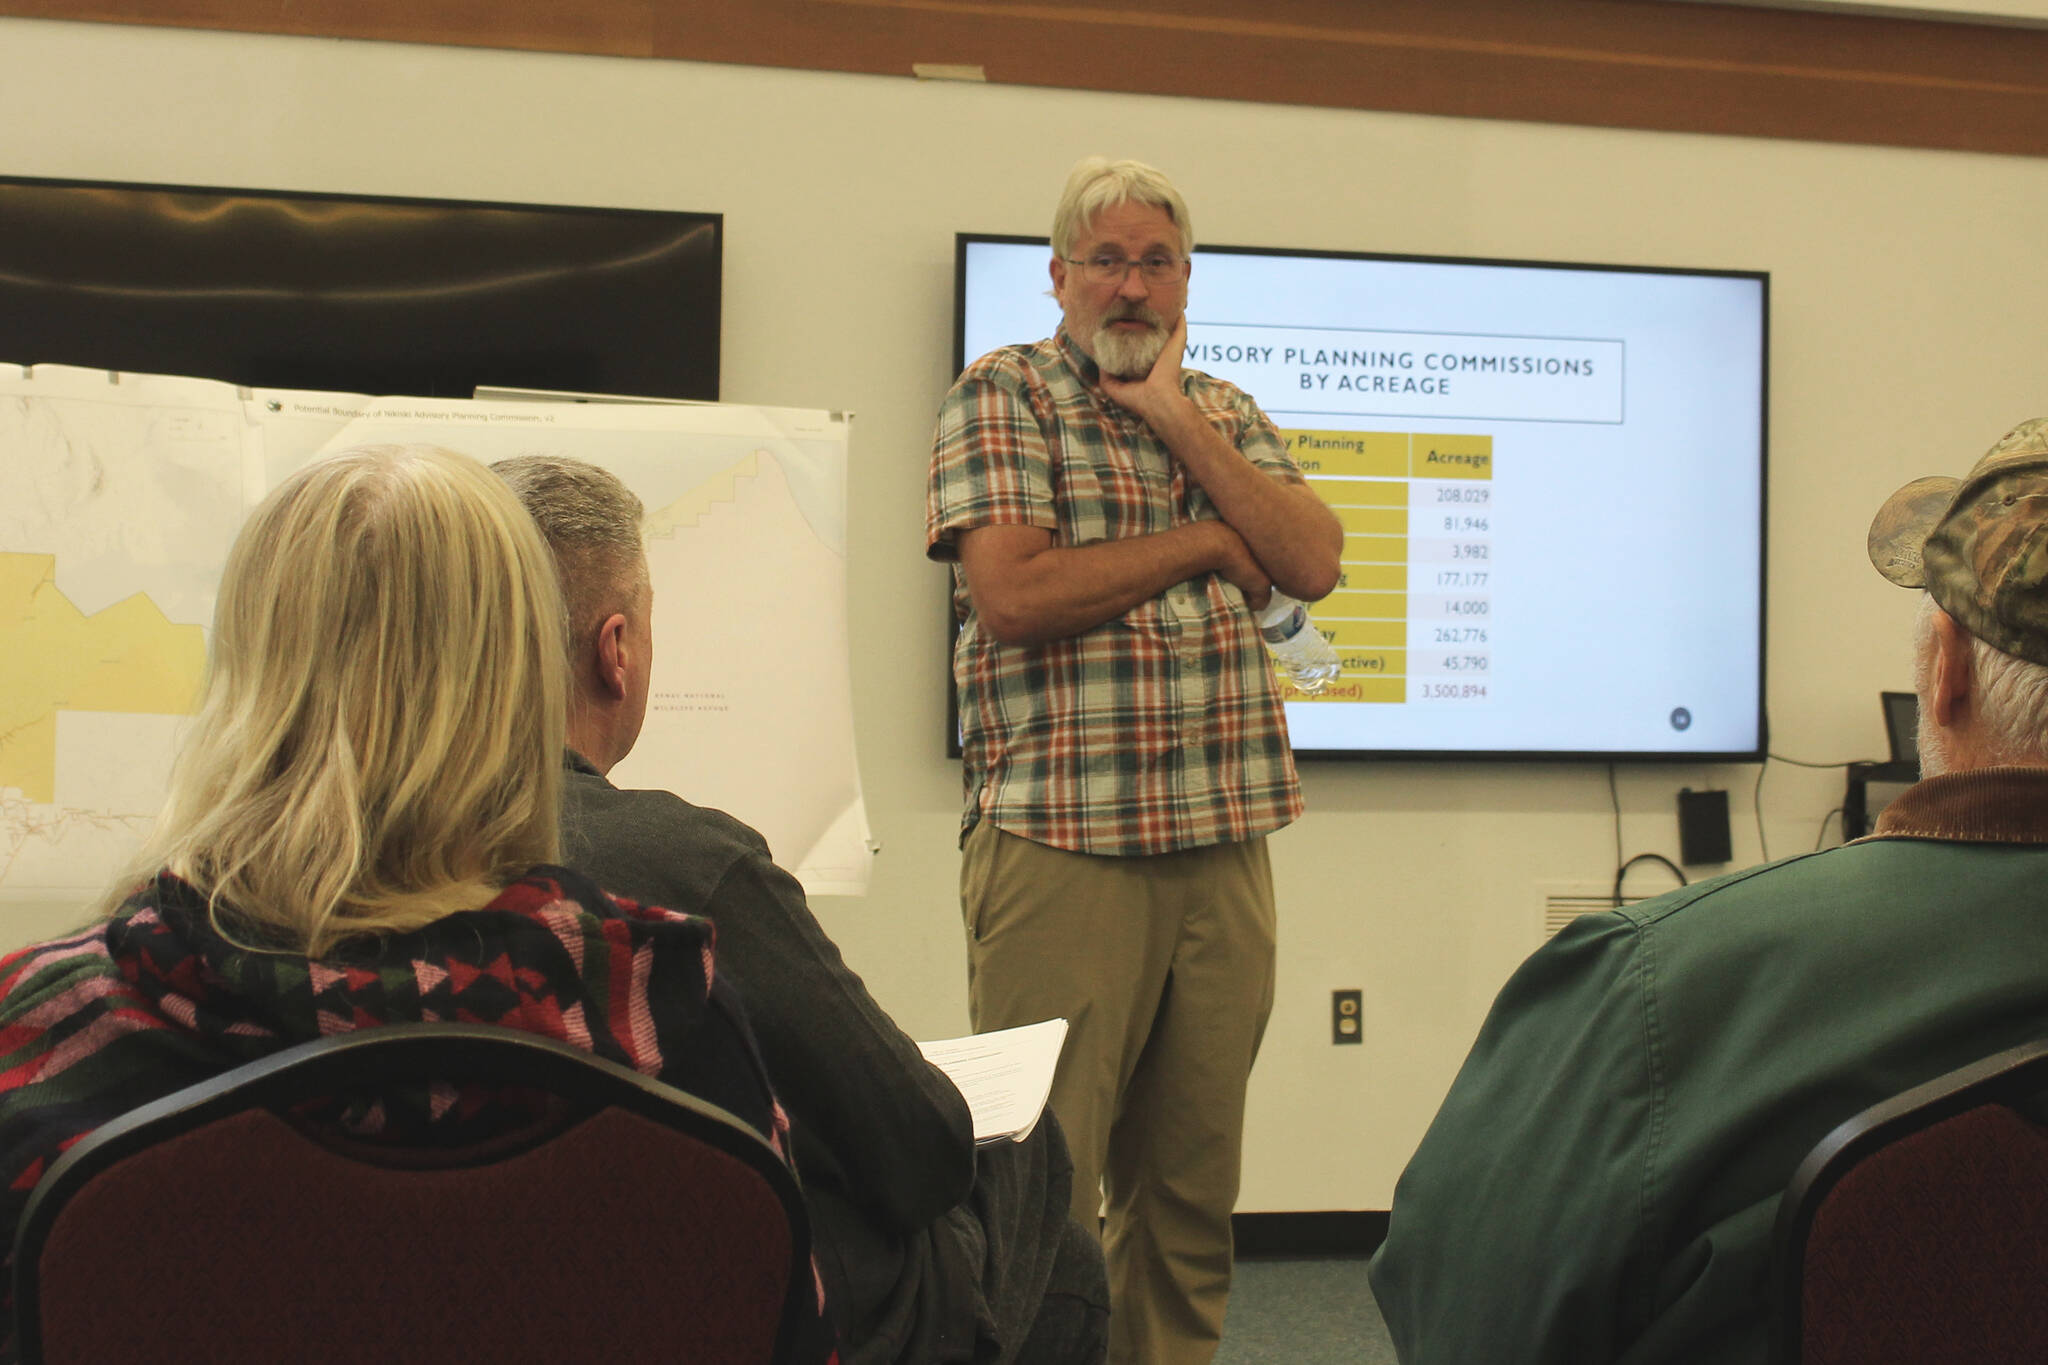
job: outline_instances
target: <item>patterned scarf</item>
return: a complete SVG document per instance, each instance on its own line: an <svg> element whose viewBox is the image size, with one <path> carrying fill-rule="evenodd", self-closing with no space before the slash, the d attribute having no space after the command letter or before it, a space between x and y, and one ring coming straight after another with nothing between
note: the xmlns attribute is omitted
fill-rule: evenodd
<svg viewBox="0 0 2048 1365"><path fill-rule="evenodd" d="M324 959L244 948L216 930L200 891L166 874L144 885L106 921L66 938L24 948L0 960L0 1226L11 1229L49 1163L88 1132L142 1104L300 1042L344 1031L406 1022L461 1022L503 1026L563 1041L711 1099L752 1124L788 1159L788 1129L745 1028L702 1030L714 1010L738 1013L712 968L715 931L710 921L610 897L578 872L539 866L479 910L453 914L413 932L360 940ZM338 1098L308 1109L305 1116L370 1141L461 1145L532 1119L538 1101L522 1092L437 1084ZM12 1345L10 1302L0 1309L0 1355Z"/></svg>

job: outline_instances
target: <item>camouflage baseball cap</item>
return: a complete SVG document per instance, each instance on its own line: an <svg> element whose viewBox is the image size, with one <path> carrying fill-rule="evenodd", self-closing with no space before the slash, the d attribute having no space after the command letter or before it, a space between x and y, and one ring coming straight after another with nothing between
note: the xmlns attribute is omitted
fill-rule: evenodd
<svg viewBox="0 0 2048 1365"><path fill-rule="evenodd" d="M1893 494L1878 512L1869 530L1868 547L1872 562L1887 579L1904 587L1924 587L1944 610L1971 633L2001 651L2048 666L2048 418L2025 421L2004 436L1963 479L1932 477L1915 480Z"/></svg>

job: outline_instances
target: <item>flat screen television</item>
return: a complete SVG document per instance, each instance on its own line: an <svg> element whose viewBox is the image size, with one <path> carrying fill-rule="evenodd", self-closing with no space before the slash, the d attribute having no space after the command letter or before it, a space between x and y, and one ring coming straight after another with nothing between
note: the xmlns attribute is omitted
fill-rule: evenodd
<svg viewBox="0 0 2048 1365"><path fill-rule="evenodd" d="M1308 478L1346 526L1342 583L1310 613L1337 648L1344 669L1318 698L1285 691L1290 737L1300 756L1574 760L1759 760L1765 747L1764 679L1768 274L1756 272L1202 246L1192 260L1186 365L1239 384L1263 406ZM1049 295L1046 239L959 234L956 261L956 362L1053 334L1060 312Z"/></svg>
<svg viewBox="0 0 2048 1365"><path fill-rule="evenodd" d="M249 386L450 398L468 398L478 385L709 400L718 398L722 217L711 213L568 207L0 177L0 360L203 377Z"/></svg>

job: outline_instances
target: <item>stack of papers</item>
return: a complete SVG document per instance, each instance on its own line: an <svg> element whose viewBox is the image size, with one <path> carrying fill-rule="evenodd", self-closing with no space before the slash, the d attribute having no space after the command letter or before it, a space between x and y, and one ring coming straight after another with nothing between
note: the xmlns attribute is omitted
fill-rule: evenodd
<svg viewBox="0 0 2048 1365"><path fill-rule="evenodd" d="M1066 1019L1056 1018L1035 1024L963 1037L917 1044L927 1060L951 1078L969 1105L976 1144L1023 1140L1033 1131L1045 1107L1068 1026Z"/></svg>

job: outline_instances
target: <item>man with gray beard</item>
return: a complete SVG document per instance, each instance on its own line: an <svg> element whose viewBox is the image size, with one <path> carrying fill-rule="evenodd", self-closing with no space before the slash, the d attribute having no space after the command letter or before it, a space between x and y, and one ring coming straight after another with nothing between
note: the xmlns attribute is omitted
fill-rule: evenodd
<svg viewBox="0 0 2048 1365"><path fill-rule="evenodd" d="M2012 430L1963 478L1921 478L1882 507L1868 535L1871 560L1890 582L1924 590L1915 648L1923 778L1882 811L1870 838L1699 883L1634 906L1580 917L1526 961L1502 990L1458 1078L1394 1192L1389 1235L1370 1266L1371 1283L1403 1365L1509 1360L1524 1365L1762 1365L1767 1356L1771 1236L1779 1199L1803 1155L1839 1124L1877 1102L1999 1051L2048 1035L2048 418Z"/></svg>
<svg viewBox="0 0 2048 1365"><path fill-rule="evenodd" d="M1252 615L1276 588L1304 601L1321 597L1337 583L1343 529L1290 462L1269 419L1236 387L1183 367L1192 233L1182 197L1154 167L1093 156L1074 168L1054 219L1050 273L1064 319L1054 338L985 355L963 373L940 410L928 486L927 554L954 565L955 655L964 761L962 905L968 934L971 1016L978 1031L1064 1016L1071 1027L1051 1095L1074 1157L1074 1215L1092 1226L1106 1193L1112 1361L1208 1362L1217 1347L1227 1298L1246 1084L1273 997L1276 916L1264 837L1297 817L1302 806L1276 683Z"/></svg>

